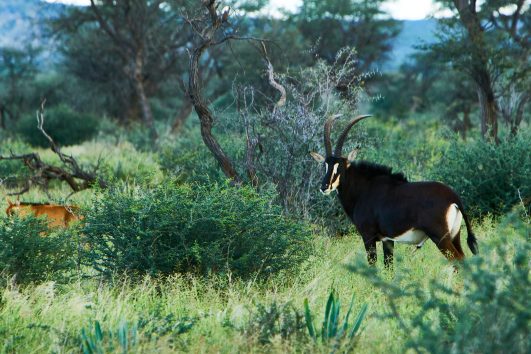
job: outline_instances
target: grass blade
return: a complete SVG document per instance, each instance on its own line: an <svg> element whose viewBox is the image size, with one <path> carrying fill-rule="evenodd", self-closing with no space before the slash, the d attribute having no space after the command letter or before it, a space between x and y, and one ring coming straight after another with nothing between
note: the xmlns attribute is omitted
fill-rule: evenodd
<svg viewBox="0 0 531 354"><path fill-rule="evenodd" d="M307 297L304 301L304 314L307 328L308 328L309 335L315 340L317 339L316 336L315 330L311 313L308 302L308 301Z"/></svg>
<svg viewBox="0 0 531 354"><path fill-rule="evenodd" d="M329 324L330 312L332 305L334 301L334 290L332 290L329 296L326 306L325 311L322 328L322 339L327 341L328 337L328 332Z"/></svg>
<svg viewBox="0 0 531 354"><path fill-rule="evenodd" d="M351 312L353 307L354 301L354 294L351 299L350 305L345 318L341 334L343 334L347 332L349 325L349 320Z"/></svg>
<svg viewBox="0 0 531 354"><path fill-rule="evenodd" d="M368 304L364 304L358 315L355 321L351 332L350 333L349 337L352 338L360 328L362 322L368 308Z"/></svg>

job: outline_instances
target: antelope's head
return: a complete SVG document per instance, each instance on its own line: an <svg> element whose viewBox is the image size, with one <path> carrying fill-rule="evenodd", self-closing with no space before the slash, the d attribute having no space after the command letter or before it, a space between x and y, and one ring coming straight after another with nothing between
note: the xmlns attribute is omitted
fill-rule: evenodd
<svg viewBox="0 0 531 354"><path fill-rule="evenodd" d="M17 199L15 202L13 202L9 199L7 198L6 200L8 204L8 208L6 209L6 213L8 216L12 216L16 210L17 211L20 207L20 202L18 198Z"/></svg>
<svg viewBox="0 0 531 354"><path fill-rule="evenodd" d="M338 188L344 175L350 161L354 160L358 150L354 150L348 155L348 159L342 156L342 148L350 130L355 124L361 120L371 116L372 115L361 115L351 120L339 137L334 152L332 152L332 145L330 137L331 128L337 116L333 116L327 119L324 125L324 141L326 157L314 152L309 153L318 162L324 164L325 168L325 174L320 189L323 194L327 195Z"/></svg>

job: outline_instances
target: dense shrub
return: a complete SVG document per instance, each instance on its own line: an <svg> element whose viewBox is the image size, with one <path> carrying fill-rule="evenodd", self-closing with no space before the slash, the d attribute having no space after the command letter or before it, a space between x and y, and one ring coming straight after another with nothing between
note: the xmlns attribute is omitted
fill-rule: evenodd
<svg viewBox="0 0 531 354"><path fill-rule="evenodd" d="M74 145L90 139L96 135L98 131L98 122L96 118L90 114L80 113L74 111L66 105L59 105L46 110L44 124L44 128L49 135L59 144L63 146ZM37 128L37 124L35 114L29 114L20 119L17 125L17 131L30 145L45 147L49 146L48 141Z"/></svg>
<svg viewBox="0 0 531 354"><path fill-rule="evenodd" d="M516 204L523 200L529 210L531 194L531 156L529 152L529 143L531 136L528 132L509 140L504 141L497 145L481 140L466 143L457 141L449 145L440 162L431 171L432 178L449 184L461 197L466 207L476 216L487 213L501 214L507 212Z"/></svg>
<svg viewBox="0 0 531 354"><path fill-rule="evenodd" d="M64 230L60 230L50 235L50 231L47 226L45 220L32 217L14 218L0 217L0 272L15 277L16 282L22 283L43 281L52 276L57 280L61 278L61 272L66 271L74 266L73 259L74 250L73 241Z"/></svg>
<svg viewBox="0 0 531 354"><path fill-rule="evenodd" d="M248 277L256 274L264 276L295 267L308 257L310 230L304 224L282 217L280 208L270 203L273 196L268 194L263 196L248 188L236 188L225 186L193 187L186 185L178 186L162 185L153 190L138 188L113 188L102 194L87 213L83 232L90 247L85 259L102 275L110 275L115 272L133 274L170 274L176 272L193 272L203 274L211 272L230 272L237 277Z"/></svg>

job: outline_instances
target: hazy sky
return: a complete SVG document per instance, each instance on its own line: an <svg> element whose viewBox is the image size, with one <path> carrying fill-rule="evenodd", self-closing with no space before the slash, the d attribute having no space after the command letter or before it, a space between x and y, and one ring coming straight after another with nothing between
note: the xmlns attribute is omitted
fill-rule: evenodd
<svg viewBox="0 0 531 354"><path fill-rule="evenodd" d="M394 18L401 19L422 19L435 12L436 8L432 0L390 0L385 4L385 8ZM285 8L289 10L295 10L302 0L270 0L271 7L273 12L279 8ZM59 2L72 4L85 5L89 3L89 0L45 0L49 2Z"/></svg>

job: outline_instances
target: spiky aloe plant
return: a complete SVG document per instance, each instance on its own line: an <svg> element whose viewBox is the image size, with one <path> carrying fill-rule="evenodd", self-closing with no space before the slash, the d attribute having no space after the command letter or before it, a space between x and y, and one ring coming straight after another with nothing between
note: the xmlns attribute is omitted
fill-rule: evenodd
<svg viewBox="0 0 531 354"><path fill-rule="evenodd" d="M340 311L341 303L335 290L332 290L330 294L326 305L324 317L320 334L316 331L312 315L308 303L308 299L304 299L304 309L306 324L310 336L316 341L320 338L323 343L330 343L332 340L338 343L347 338L349 344L353 344L355 337L359 330L368 307L365 303L358 313L353 323L349 323L349 319L353 308L354 296L352 298L346 315L341 325L340 321Z"/></svg>

